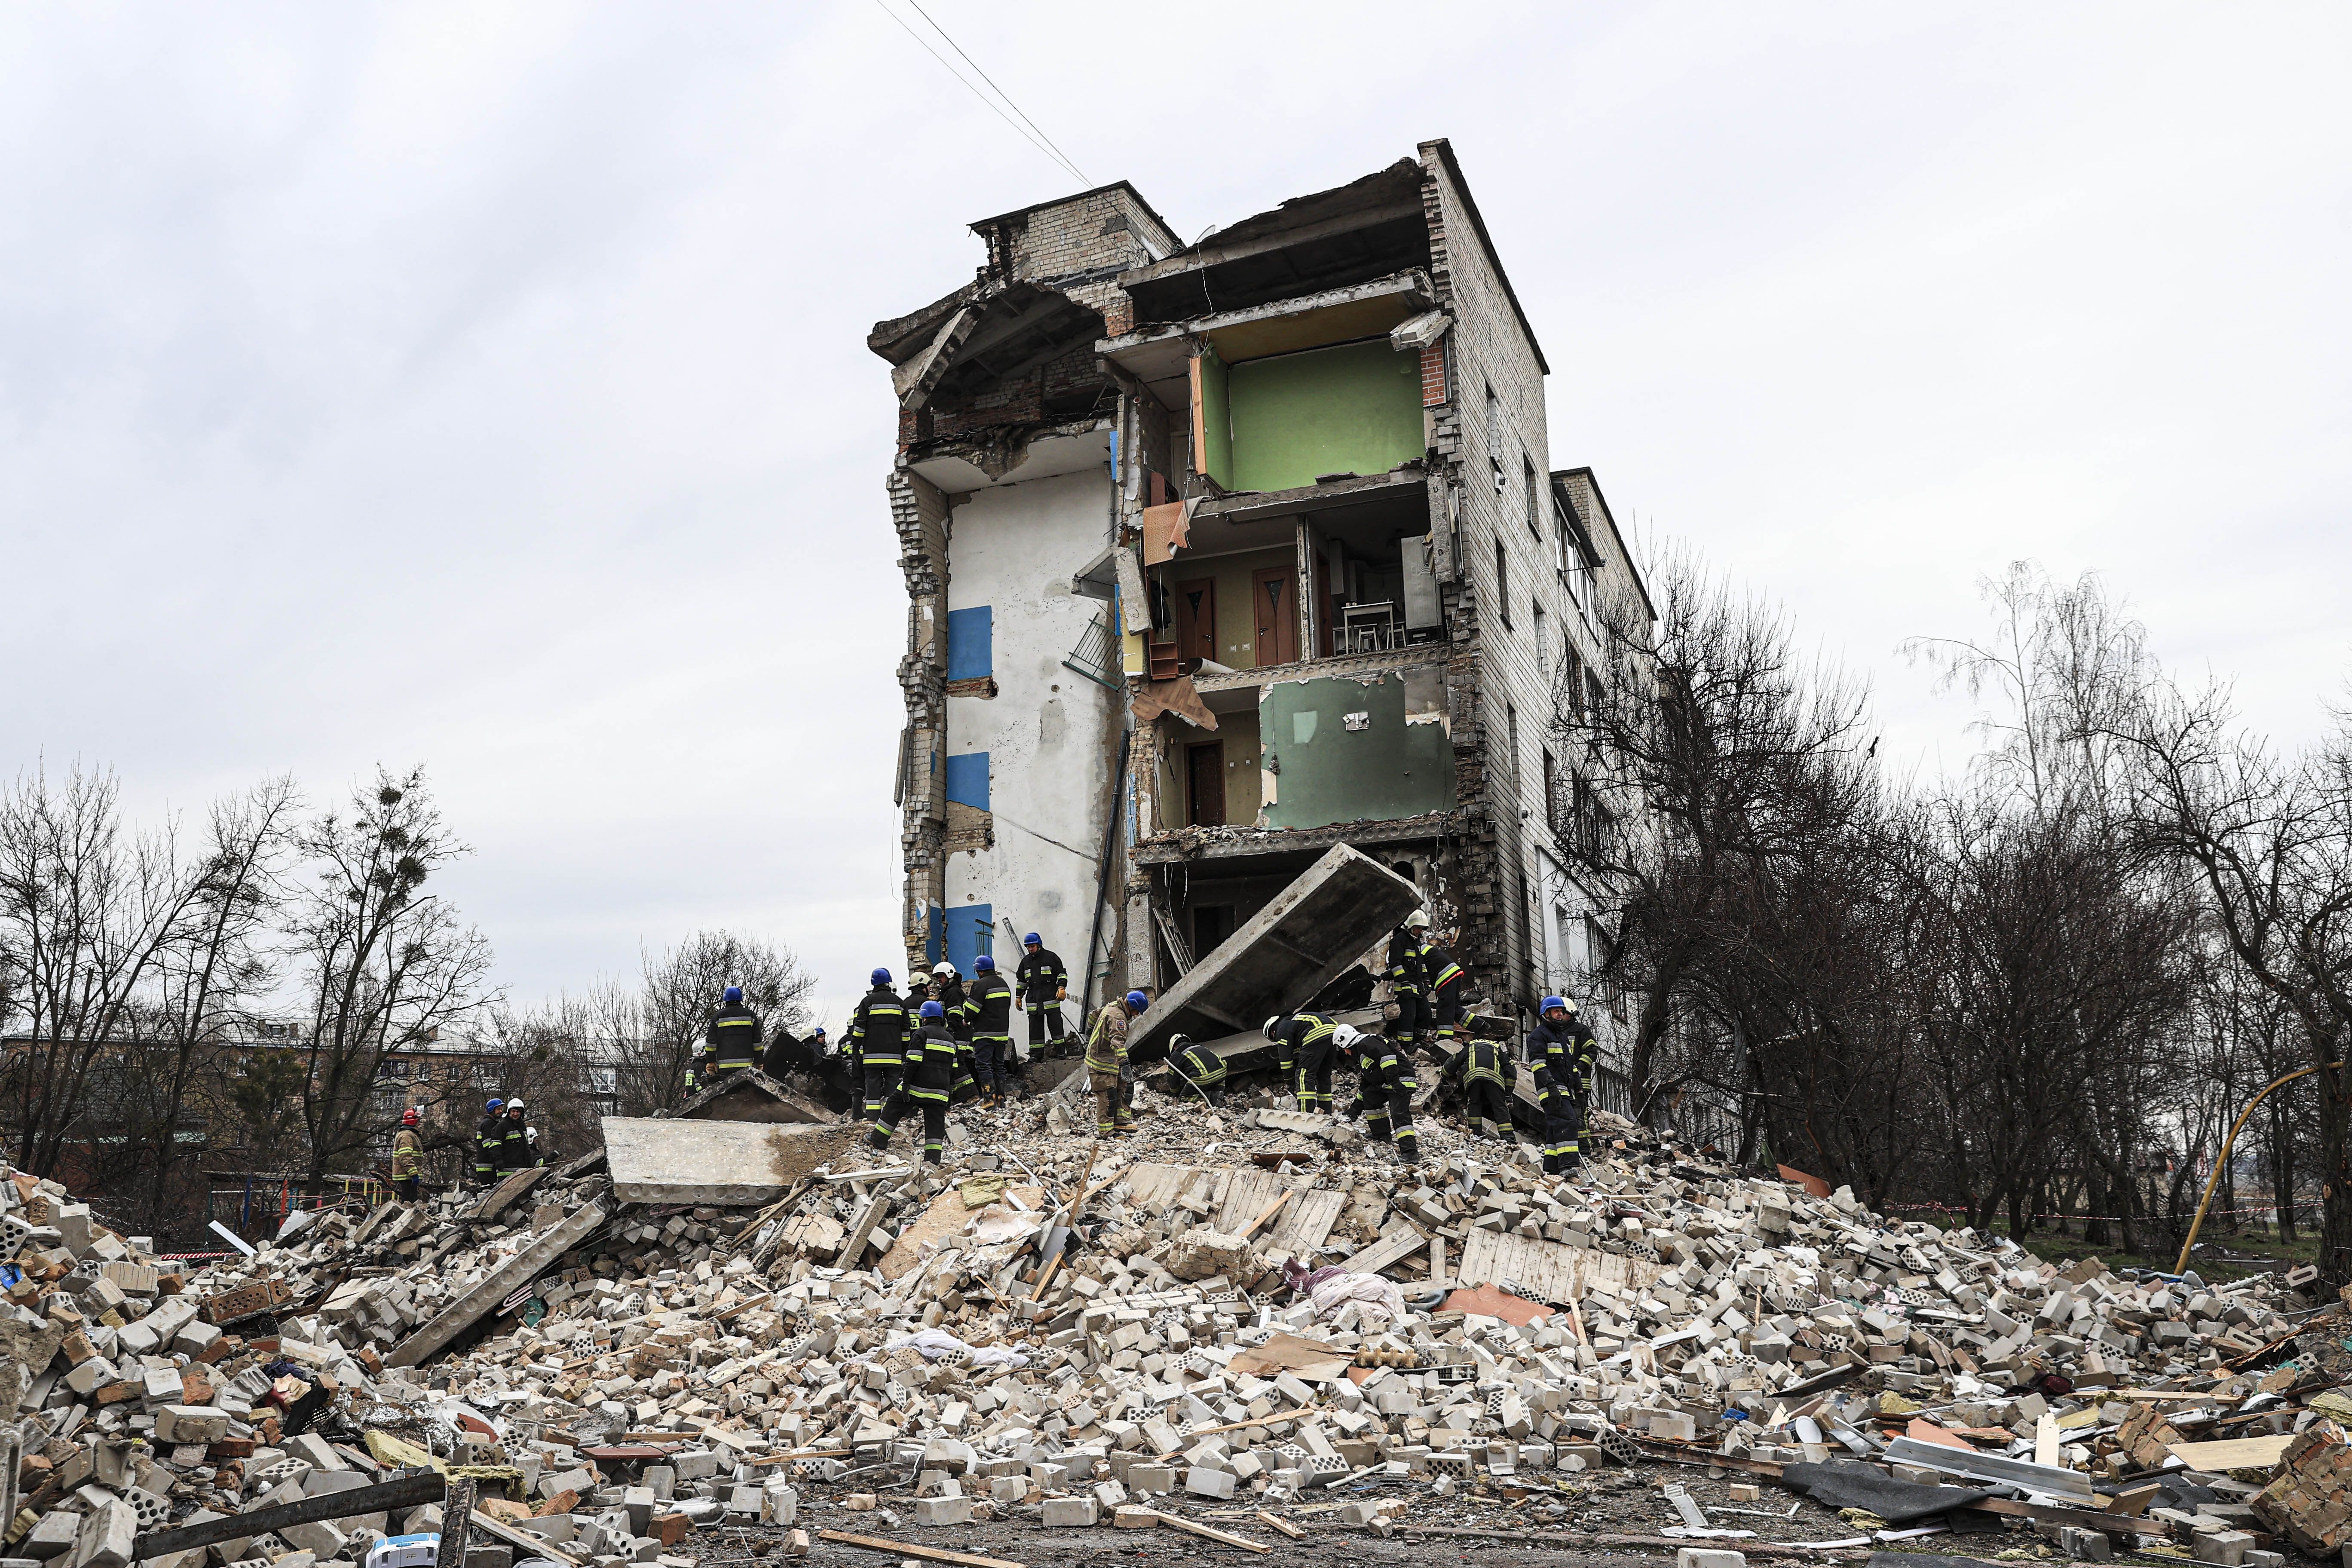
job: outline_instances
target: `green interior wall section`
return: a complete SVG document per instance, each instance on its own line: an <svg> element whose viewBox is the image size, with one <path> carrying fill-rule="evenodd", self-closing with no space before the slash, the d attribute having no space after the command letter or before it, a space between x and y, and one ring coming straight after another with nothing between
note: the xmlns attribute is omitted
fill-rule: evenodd
<svg viewBox="0 0 2352 1568"><path fill-rule="evenodd" d="M1230 488L1244 491L1280 490L1312 485L1322 473L1381 474L1425 453L1418 356L1396 352L1384 339L1243 363L1223 374L1230 398L1231 466Z"/></svg>
<svg viewBox="0 0 2352 1568"><path fill-rule="evenodd" d="M1234 447L1229 392L1229 370L1213 348L1198 357L1200 404L1199 410L1206 475L1229 489L1234 488Z"/></svg>
<svg viewBox="0 0 2352 1568"><path fill-rule="evenodd" d="M1306 828L1361 820L1387 820L1445 809L1453 804L1454 784L1451 742L1442 722L1406 723L1405 678L1393 671L1372 682L1339 677L1274 684L1263 693L1259 706L1261 767L1274 772L1271 801L1263 805L1263 823L1268 827ZM1364 729L1349 731L1345 716L1360 711L1369 717Z"/></svg>

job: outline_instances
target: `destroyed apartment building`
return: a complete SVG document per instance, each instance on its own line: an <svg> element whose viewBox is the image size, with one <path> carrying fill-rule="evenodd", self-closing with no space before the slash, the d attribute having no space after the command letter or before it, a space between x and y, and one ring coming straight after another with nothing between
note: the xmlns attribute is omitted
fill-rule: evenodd
<svg viewBox="0 0 2352 1568"><path fill-rule="evenodd" d="M1543 353L1449 143L1436 140L1380 172L1239 221L1188 246L1126 182L975 222L986 258L971 282L871 332L901 405L890 495L910 597L899 773L908 954L960 966L1038 930L1066 956L1074 999L1171 986L1333 845L1349 845L1412 881L1492 1005L1528 1014L1542 993L1583 986L1606 915L1605 889L1580 885L1570 846L1603 829L1611 806L1553 734L1553 715L1598 679L1601 605L1648 602L1592 471L1550 468ZM1588 1010L1608 1047L1607 1007Z"/></svg>

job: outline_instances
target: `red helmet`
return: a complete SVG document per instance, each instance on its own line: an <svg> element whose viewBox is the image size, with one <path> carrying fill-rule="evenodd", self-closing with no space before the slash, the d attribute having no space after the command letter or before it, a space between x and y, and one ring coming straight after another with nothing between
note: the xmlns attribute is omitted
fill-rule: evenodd
<svg viewBox="0 0 2352 1568"><path fill-rule="evenodd" d="M417 1109L413 1107L405 1110L402 1118L404 1125L412 1126L417 1125L420 1121L420 1114Z"/></svg>

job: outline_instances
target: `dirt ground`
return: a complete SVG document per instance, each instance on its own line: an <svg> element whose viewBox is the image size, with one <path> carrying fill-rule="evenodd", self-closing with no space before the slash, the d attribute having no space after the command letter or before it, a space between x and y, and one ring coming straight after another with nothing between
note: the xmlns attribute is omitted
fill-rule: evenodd
<svg viewBox="0 0 2352 1568"><path fill-rule="evenodd" d="M1861 1533L1827 1509L1766 1483L1757 1502L1734 1503L1727 1489L1740 1478L1710 1479L1701 1468L1647 1467L1572 1474L1532 1473L1520 1498L1467 1493L1438 1499L1418 1479L1409 1485L1365 1483L1344 1494L1311 1493L1309 1503L1271 1510L1307 1532L1293 1542L1253 1517L1255 1509L1181 1497L1142 1499L1154 1508L1265 1543L1272 1559L1304 1558L1330 1564L1473 1562L1499 1568L1578 1568L1582 1565L1672 1564L1674 1543L1597 1546L1595 1536L1658 1536L1681 1522L1660 1489L1678 1481L1717 1528L1754 1531L1750 1539L1688 1542L1752 1552L1771 1542L1845 1540ZM1172 1529L1045 1529L1029 1509L1012 1518L945 1530L916 1528L907 1489L880 1492L877 1511L852 1511L839 1505L848 1489L803 1487L797 1522L815 1542L809 1563L826 1568L898 1568L888 1553L815 1539L822 1530L842 1531L1029 1565L1070 1563L1110 1558L1149 1563L1207 1558L1242 1563L1261 1555ZM698 1532L680 1549L697 1554L703 1568L789 1568L778 1528L732 1526ZM1336 1523L1329 1503L1409 1499L1401 1524L1490 1531L1492 1537L1400 1533L1383 1539L1363 1527ZM1987 1556L2027 1541L2003 1533L1926 1538L1924 1550ZM1809 1554L1813 1561L1862 1560L1866 1552Z"/></svg>

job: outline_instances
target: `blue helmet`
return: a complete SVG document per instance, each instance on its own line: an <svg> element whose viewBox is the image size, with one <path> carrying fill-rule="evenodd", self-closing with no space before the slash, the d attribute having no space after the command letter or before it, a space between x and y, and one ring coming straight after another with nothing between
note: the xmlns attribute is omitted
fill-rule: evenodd
<svg viewBox="0 0 2352 1568"><path fill-rule="evenodd" d="M983 973L992 973L995 970L995 962L992 954L982 953L976 956L974 961L976 972Z"/></svg>
<svg viewBox="0 0 2352 1568"><path fill-rule="evenodd" d="M827 1032L825 1026L820 1024L814 1028L814 1037L821 1039L825 1037Z"/></svg>
<svg viewBox="0 0 2352 1568"><path fill-rule="evenodd" d="M1024 946L1034 947L1042 946L1042 940L1039 933L1034 931L1024 935L1022 940Z"/></svg>
<svg viewBox="0 0 2352 1568"><path fill-rule="evenodd" d="M920 1005L919 1016L925 1020L943 1019L945 1015L944 1008L941 1003L936 1000L927 1000Z"/></svg>
<svg viewBox="0 0 2352 1568"><path fill-rule="evenodd" d="M1554 1010L1569 1011L1568 1005L1564 998L1559 995L1547 995L1541 1001L1538 1011L1540 1016L1547 1016Z"/></svg>
<svg viewBox="0 0 2352 1568"><path fill-rule="evenodd" d="M1148 998L1142 990L1131 990L1125 998L1127 1006L1131 1013L1139 1013L1148 1008Z"/></svg>
<svg viewBox="0 0 2352 1568"><path fill-rule="evenodd" d="M498 1112L502 1107L504 1102L499 1097L492 1097L486 1102L486 1111L492 1112Z"/></svg>
<svg viewBox="0 0 2352 1568"><path fill-rule="evenodd" d="M869 978L870 984L877 985L886 985L891 983L891 972L886 967L877 967L871 973Z"/></svg>
<svg viewBox="0 0 2352 1568"><path fill-rule="evenodd" d="M730 1005L741 1003L743 996L742 988L739 985L730 984L725 987L723 994L724 1002Z"/></svg>

